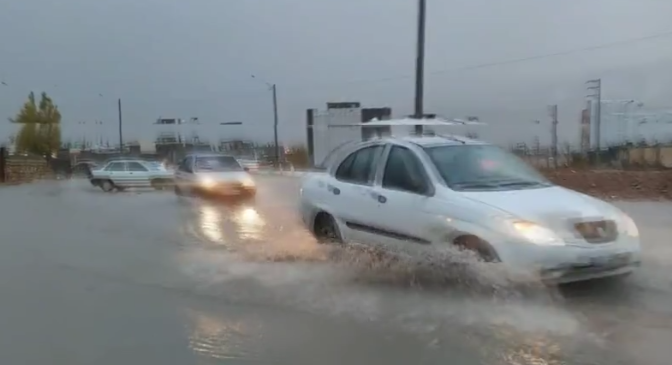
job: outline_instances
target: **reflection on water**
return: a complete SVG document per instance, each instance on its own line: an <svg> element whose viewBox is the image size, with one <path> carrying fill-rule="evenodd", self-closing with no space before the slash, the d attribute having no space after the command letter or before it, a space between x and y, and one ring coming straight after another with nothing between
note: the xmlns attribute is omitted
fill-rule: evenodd
<svg viewBox="0 0 672 365"><path fill-rule="evenodd" d="M211 241L215 243L224 243L224 234L221 228L222 220L222 215L219 210L212 206L206 205L201 205L199 213L199 223L202 233Z"/></svg>
<svg viewBox="0 0 672 365"><path fill-rule="evenodd" d="M218 244L234 245L243 241L260 241L264 239L264 230L266 222L254 207L239 205L220 205L204 203L197 206L198 223L197 224L202 236L210 242Z"/></svg>
<svg viewBox="0 0 672 365"><path fill-rule="evenodd" d="M237 209L233 217L233 221L237 226L238 237L244 240L260 240L263 238L262 234L265 224L265 222L255 209L250 207L242 207Z"/></svg>
<svg viewBox="0 0 672 365"><path fill-rule="evenodd" d="M244 348L244 344L245 340L251 337L250 328L241 322L228 322L195 310L187 310L187 316L190 322L189 327L189 346L196 354L210 358L221 359L239 359L243 358L248 359L249 355Z"/></svg>

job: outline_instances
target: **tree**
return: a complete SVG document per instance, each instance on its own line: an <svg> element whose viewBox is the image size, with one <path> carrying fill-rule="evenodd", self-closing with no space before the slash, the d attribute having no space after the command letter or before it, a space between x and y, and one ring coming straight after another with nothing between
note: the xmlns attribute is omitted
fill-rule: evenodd
<svg viewBox="0 0 672 365"><path fill-rule="evenodd" d="M17 152L37 154L49 158L57 151L61 144L61 132L60 128L61 116L58 108L47 94L43 91L39 104L36 103L34 92L31 92L23 106L16 116L9 122L20 124L21 128L16 137L15 146Z"/></svg>

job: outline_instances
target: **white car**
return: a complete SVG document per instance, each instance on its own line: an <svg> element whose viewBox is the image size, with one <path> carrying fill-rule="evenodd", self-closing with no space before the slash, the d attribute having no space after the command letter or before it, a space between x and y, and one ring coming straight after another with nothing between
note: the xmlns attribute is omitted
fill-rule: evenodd
<svg viewBox="0 0 672 365"><path fill-rule="evenodd" d="M196 154L185 157L178 166L175 173L175 183L174 187L176 195L181 195L197 193L212 195L250 197L256 195L256 184L249 173L247 168L242 166L233 156L214 154Z"/></svg>
<svg viewBox="0 0 672 365"><path fill-rule="evenodd" d="M637 226L629 216L609 203L553 184L516 156L496 146L458 136L390 138L347 144L338 148L327 157L323 166L326 171L310 173L304 176L301 185L301 214L306 227L322 242L354 242L414 253L431 252L450 245L474 251L485 261L498 262L530 270L547 282L562 283L629 274L640 264L640 241Z"/></svg>
<svg viewBox="0 0 672 365"><path fill-rule="evenodd" d="M165 168L162 164L158 162L135 159L116 159L109 161L101 166L90 171L90 182L95 186L100 187L103 191L110 192L114 190L123 190L127 188L148 188L152 187L158 190L163 189L173 184L173 173Z"/></svg>

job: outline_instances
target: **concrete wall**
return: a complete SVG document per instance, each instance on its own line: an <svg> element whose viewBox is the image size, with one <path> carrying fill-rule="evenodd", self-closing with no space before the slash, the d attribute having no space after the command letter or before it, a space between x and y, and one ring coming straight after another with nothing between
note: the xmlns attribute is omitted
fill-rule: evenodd
<svg viewBox="0 0 672 365"><path fill-rule="evenodd" d="M622 159L627 160L630 164L635 165L660 166L667 168L672 168L672 146L666 146L662 147L635 147L628 150L623 154Z"/></svg>
<svg viewBox="0 0 672 365"><path fill-rule="evenodd" d="M628 149L622 149L616 154L609 157L602 157L601 164L624 168L633 167L645 167L672 168L672 146L663 146L661 147L632 147ZM525 161L538 168L550 168L554 166L551 160L547 154L532 155L522 156ZM572 165L572 157L565 153L559 152L557 164L559 167Z"/></svg>
<svg viewBox="0 0 672 365"><path fill-rule="evenodd" d="M29 182L34 180L54 177L53 170L43 157L21 156L7 156L5 162L5 179L4 183L13 184Z"/></svg>

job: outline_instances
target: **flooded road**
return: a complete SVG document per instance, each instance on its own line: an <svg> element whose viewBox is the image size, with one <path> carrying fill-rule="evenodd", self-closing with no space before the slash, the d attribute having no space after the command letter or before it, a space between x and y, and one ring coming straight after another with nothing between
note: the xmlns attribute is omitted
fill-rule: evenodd
<svg viewBox="0 0 672 365"><path fill-rule="evenodd" d="M10 364L263 364L311 365L316 364L615 364L667 365L672 352L672 247L666 233L672 231L672 205L663 203L618 203L639 223L645 245L643 269L621 284L589 283L556 289L537 287L525 290L496 281L482 283L488 289L475 292L457 284L428 288L400 268L375 267L364 259L338 264L327 259L327 253L300 227L295 212L297 180L289 177L259 176L259 194L253 202L232 205L192 198L178 198L170 192L130 192L105 194L80 181L55 182L0 188L0 286L3 308L0 312L0 362Z"/></svg>

